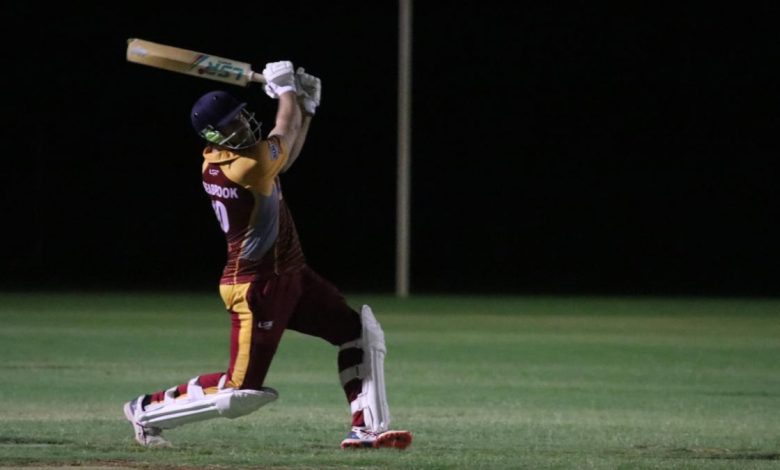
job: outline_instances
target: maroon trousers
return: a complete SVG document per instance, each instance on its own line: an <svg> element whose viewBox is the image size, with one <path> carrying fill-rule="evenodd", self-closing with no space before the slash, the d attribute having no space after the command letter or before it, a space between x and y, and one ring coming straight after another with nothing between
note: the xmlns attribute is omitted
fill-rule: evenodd
<svg viewBox="0 0 780 470"><path fill-rule="evenodd" d="M346 300L336 287L305 265L302 269L268 279L242 284L220 286L220 292L231 317L230 363L227 372L227 386L246 389L258 389L262 387L274 355L284 332L287 328L321 338L336 346L358 339L361 335L362 328L359 314L346 304ZM337 361L339 372L362 362L362 350L355 348L339 350ZM224 371L200 375L198 381L205 392L214 391ZM361 390L361 380L355 379L343 385L348 401L352 401ZM150 403L164 400L164 391L159 391L149 397ZM178 386L175 396L186 394L187 383Z"/></svg>

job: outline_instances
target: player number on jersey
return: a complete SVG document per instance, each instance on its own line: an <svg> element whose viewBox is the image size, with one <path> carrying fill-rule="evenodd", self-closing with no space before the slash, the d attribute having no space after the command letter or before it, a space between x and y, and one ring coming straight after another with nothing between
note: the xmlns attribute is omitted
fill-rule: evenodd
<svg viewBox="0 0 780 470"><path fill-rule="evenodd" d="M212 205L219 223L223 232L227 233L230 227L229 224L229 219L227 213L226 207L222 202L217 200L213 200Z"/></svg>

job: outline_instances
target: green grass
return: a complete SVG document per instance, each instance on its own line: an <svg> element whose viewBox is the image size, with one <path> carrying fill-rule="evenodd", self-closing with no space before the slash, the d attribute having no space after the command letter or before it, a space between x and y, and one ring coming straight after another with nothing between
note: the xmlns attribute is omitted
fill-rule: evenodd
<svg viewBox="0 0 780 470"><path fill-rule="evenodd" d="M280 400L244 418L199 423L166 432L174 448L149 450L138 447L121 412L122 403L135 395L175 385L197 374L222 370L227 362L228 320L216 292L202 295L150 294L0 294L0 466L63 466L170 468L391 468L395 469L608 468L780 468L780 301L725 299L651 299L564 297L417 297L405 301L383 296L348 296L353 305L370 302L385 329L389 351L385 368L394 427L411 429L416 439L408 451L342 451L337 447L346 430L348 411L335 370L335 350L325 342L293 332L286 333L266 382L280 391Z"/></svg>

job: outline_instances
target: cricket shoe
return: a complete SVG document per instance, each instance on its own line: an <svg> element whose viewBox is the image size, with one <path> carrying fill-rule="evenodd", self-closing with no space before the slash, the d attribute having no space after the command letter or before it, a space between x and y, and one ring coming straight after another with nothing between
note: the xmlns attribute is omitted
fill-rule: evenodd
<svg viewBox="0 0 780 470"><path fill-rule="evenodd" d="M137 418L143 411L143 404L144 394L137 398L125 403L123 410L126 418L130 421L134 429L135 439L139 444L145 447L171 447L170 442L163 437L161 428L152 427L145 427L138 422Z"/></svg>
<svg viewBox="0 0 780 470"><path fill-rule="evenodd" d="M375 433L359 427L353 427L341 444L341 449L358 448L396 448L402 450L409 446L412 441L412 434L408 431L402 431L390 430L379 433Z"/></svg>

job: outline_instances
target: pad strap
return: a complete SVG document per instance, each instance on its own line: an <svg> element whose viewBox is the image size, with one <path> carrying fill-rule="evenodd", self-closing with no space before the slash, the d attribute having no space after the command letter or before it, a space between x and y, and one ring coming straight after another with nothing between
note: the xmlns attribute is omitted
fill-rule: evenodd
<svg viewBox="0 0 780 470"><path fill-rule="evenodd" d="M352 380L365 378L369 372L364 365L365 361L362 363L349 367L339 372L340 382L343 387ZM355 340L344 343L340 345L340 352L349 349L359 349L363 350L363 341L362 337Z"/></svg>
<svg viewBox="0 0 780 470"><path fill-rule="evenodd" d="M343 350L352 348L363 349L362 344L362 338L358 338L358 339L344 343L340 345L340 350L343 351Z"/></svg>
<svg viewBox="0 0 780 470"><path fill-rule="evenodd" d="M187 388L187 397L191 400L202 399L205 395L202 387L198 381L199 377L194 377L188 381ZM164 394L164 399L163 403L168 404L172 403L180 397L175 396L179 387L175 386L166 390ZM220 379L218 386L218 390L222 390L227 379L226 374L223 374Z"/></svg>
<svg viewBox="0 0 780 470"><path fill-rule="evenodd" d="M360 364L347 368L339 372L340 381L342 386L343 387L349 382L355 379L361 379L366 377L365 368L363 364Z"/></svg>
<svg viewBox="0 0 780 470"><path fill-rule="evenodd" d="M204 398L204 392L198 381L198 377L194 377L188 382L187 391L188 399L192 400L196 400Z"/></svg>

